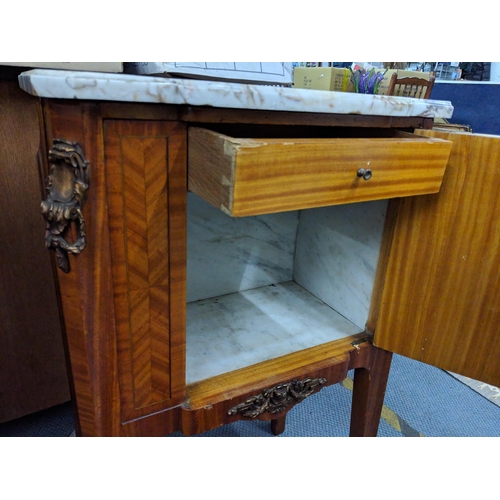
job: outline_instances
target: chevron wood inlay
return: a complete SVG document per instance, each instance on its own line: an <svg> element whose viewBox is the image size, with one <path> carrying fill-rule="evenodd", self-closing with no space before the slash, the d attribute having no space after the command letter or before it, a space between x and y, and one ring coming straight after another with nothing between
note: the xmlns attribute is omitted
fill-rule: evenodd
<svg viewBox="0 0 500 500"><path fill-rule="evenodd" d="M168 264L168 218L165 210L168 205L167 174L165 156L167 144L165 140L153 138L146 141L144 153L144 162L147 167L145 171L145 186L146 212L148 232L149 285L154 286L167 286L169 283Z"/></svg>
<svg viewBox="0 0 500 500"><path fill-rule="evenodd" d="M168 405L172 399L172 354L170 278L171 267L170 250L171 213L169 191L170 137L173 124L166 122L124 122L112 120L106 123L106 157L110 219L110 227L112 238L113 270L117 327L118 360L121 384L122 418L126 420L133 419ZM179 141L174 141L174 150L179 148ZM183 359L176 363L184 368ZM185 187L181 195L185 196Z"/></svg>
<svg viewBox="0 0 500 500"><path fill-rule="evenodd" d="M122 141L123 175L125 206L128 275L129 285L131 289L144 287L150 285L168 285L168 212L166 156L167 150L167 143L166 138L143 139L135 137L124 137Z"/></svg>
<svg viewBox="0 0 500 500"><path fill-rule="evenodd" d="M148 249L146 215L146 205L144 171L146 167L144 163L143 144L140 138L130 137L124 137L122 141L123 183L123 193L126 231L125 236L127 256L127 276L130 289L141 289L148 286L149 282L148 275Z"/></svg>
<svg viewBox="0 0 500 500"><path fill-rule="evenodd" d="M151 378L154 376L151 369L151 348L150 329L149 306L149 288L144 288L140 290L131 290L129 294L131 351L133 376L134 392L134 399L135 407L138 408L151 404Z"/></svg>

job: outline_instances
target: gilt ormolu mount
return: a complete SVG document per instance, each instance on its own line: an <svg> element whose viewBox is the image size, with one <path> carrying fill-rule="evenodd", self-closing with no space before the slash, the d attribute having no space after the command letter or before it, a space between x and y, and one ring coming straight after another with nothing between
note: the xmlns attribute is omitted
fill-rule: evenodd
<svg viewBox="0 0 500 500"><path fill-rule="evenodd" d="M90 170L90 164L85 158L78 143L54 138L53 148L49 152L49 174L47 184L48 197L41 205L43 215L46 221L45 243L48 248L55 248L59 268L65 272L69 272L69 266L68 253L79 254L86 246L86 237L85 222L82 212L89 184ZM67 242L65 235L68 231L71 221L75 221L77 232L76 240L72 243Z"/></svg>
<svg viewBox="0 0 500 500"><path fill-rule="evenodd" d="M293 380L291 382L277 385L271 388L266 389L260 394L247 399L246 401L230 409L228 413L230 415L240 414L246 417L255 418L266 412L273 414L279 413L283 411L289 406L299 402L311 395L316 389L328 381L324 378L313 379L307 378L301 381Z"/></svg>

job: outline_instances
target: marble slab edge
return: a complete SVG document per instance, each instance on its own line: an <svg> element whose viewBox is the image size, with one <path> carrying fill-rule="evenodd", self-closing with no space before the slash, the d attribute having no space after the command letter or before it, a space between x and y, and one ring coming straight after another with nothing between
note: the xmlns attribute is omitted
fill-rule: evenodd
<svg viewBox="0 0 500 500"><path fill-rule="evenodd" d="M450 101L429 100L379 95L372 95L282 87L277 86L148 76L75 71L35 69L19 74L19 84L22 89L31 95L47 98L113 101L170 104L256 110L368 115L373 116L452 118L453 107Z"/></svg>

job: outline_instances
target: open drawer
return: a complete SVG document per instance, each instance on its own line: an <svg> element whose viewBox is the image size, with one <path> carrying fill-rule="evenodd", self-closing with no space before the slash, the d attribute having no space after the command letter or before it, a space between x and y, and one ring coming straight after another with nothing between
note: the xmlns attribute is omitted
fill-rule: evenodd
<svg viewBox="0 0 500 500"><path fill-rule="evenodd" d="M369 136L333 138L247 138L233 137L208 129L191 127L189 131L188 154L188 189L233 217L248 216L310 208L439 192L451 148L451 142L438 139L423 137L395 130L369 131Z"/></svg>

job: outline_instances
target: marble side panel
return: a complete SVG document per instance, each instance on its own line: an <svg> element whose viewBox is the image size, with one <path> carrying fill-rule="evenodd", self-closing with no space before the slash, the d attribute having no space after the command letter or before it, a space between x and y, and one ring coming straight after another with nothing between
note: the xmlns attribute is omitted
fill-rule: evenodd
<svg viewBox="0 0 500 500"><path fill-rule="evenodd" d="M362 330L338 314L293 281L187 304L187 357L186 376L188 384L314 346L361 332Z"/></svg>
<svg viewBox="0 0 500 500"><path fill-rule="evenodd" d="M453 113L453 107L449 101L427 100L394 96L372 95L273 86L197 80L193 79L179 79L123 74L36 69L22 73L19 77L19 82L22 89L34 96L52 98L158 103L228 108L283 111L411 117L416 116L450 118Z"/></svg>
<svg viewBox="0 0 500 500"><path fill-rule="evenodd" d="M291 280L293 271L293 262L298 221L298 211L243 218L232 218L206 202L193 193L188 193L188 201L187 232L188 236L187 267L187 301L189 302Z"/></svg>
<svg viewBox="0 0 500 500"><path fill-rule="evenodd" d="M373 289L376 267L378 262L387 206L387 200L361 203L301 211L300 216L294 271L294 280L355 324L363 330L367 320Z"/></svg>

